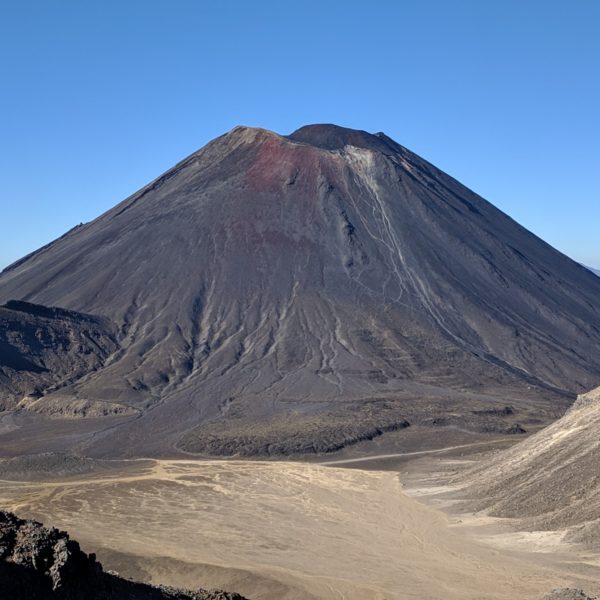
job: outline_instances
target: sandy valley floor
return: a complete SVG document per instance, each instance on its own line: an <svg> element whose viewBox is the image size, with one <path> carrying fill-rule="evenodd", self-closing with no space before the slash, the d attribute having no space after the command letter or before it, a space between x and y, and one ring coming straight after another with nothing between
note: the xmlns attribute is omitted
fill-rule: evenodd
<svg viewBox="0 0 600 600"><path fill-rule="evenodd" d="M512 547L476 542L467 528L452 524L444 514L407 496L395 471L372 471L290 462L196 461L131 461L125 469L37 482L1 481L0 506L68 530L88 551L95 550L106 566L127 575L183 586L221 586L236 590L254 599L279 599L342 598L359 600L412 598L450 600L537 599L554 587L571 583L569 572L545 565L539 554L514 554Z"/></svg>

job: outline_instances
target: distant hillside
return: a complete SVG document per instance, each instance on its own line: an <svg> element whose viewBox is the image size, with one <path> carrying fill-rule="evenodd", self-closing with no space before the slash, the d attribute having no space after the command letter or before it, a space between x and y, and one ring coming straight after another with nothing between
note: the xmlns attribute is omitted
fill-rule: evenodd
<svg viewBox="0 0 600 600"><path fill-rule="evenodd" d="M583 543L600 550L600 477L598 469L598 440L600 436L600 387L588 393L580 396L572 408L558 421L509 449L498 453L467 475L466 480L469 485L463 497L478 498L474 509L488 509L492 515L520 519L528 530L565 530L567 541Z"/></svg>

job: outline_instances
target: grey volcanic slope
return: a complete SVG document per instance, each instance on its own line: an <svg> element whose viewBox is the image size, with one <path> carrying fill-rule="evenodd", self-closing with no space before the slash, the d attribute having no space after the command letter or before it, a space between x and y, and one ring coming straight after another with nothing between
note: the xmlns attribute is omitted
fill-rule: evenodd
<svg viewBox="0 0 600 600"><path fill-rule="evenodd" d="M590 267L586 267L595 274L599 276L600 276L600 270Z"/></svg>
<svg viewBox="0 0 600 600"><path fill-rule="evenodd" d="M490 510L491 515L521 519L528 530L563 530L567 541L584 543L596 549L600 548L600 477L598 467L598 452L600 433L600 387L580 397L562 418L527 439L505 451L498 453L465 475L465 481L468 485L465 497L475 498L473 508Z"/></svg>
<svg viewBox="0 0 600 600"><path fill-rule="evenodd" d="M521 431L520 424L556 417L578 392L600 384L600 280L586 269L562 255L455 180L384 135L314 124L285 137L262 129L239 127L215 140L94 221L77 228L10 267L0 275L0 302L17 299L108 317L118 328L121 351L100 369L43 396L41 404L54 407L78 401L102 415L102 403L116 403L140 414L93 436L83 447L98 454L160 454L177 447L190 451L215 454L326 451L412 423L465 426L485 431ZM512 406L509 415L497 409Z"/></svg>

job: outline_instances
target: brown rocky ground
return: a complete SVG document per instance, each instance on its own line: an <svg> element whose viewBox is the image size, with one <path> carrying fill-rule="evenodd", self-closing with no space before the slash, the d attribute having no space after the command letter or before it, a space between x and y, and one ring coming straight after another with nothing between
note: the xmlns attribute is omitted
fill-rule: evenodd
<svg viewBox="0 0 600 600"><path fill-rule="evenodd" d="M584 544L591 549L600 549L600 473L598 469L598 452L600 441L600 388L580 396L573 407L559 420L509 449L499 452L458 476L454 483L463 486L461 495L470 500L464 505L474 511L485 510L490 516L517 519L529 530L560 532L565 541Z"/></svg>
<svg viewBox="0 0 600 600"><path fill-rule="evenodd" d="M401 600L427 598L443 600L537 600L552 588L574 584L571 568L563 565L559 568L538 559L535 553L490 547L463 534L443 513L425 506L405 495L397 473L340 468L300 462L210 460L118 461L114 469L88 470L73 462L73 474L68 474L65 460L63 476L43 475L38 465L35 478L18 476L22 467L11 463L11 480L1 477L0 504L25 516L44 520L71 531L85 549L95 550L105 567L146 583L193 589L198 586L235 590L253 600L329 600L340 597L350 600Z"/></svg>
<svg viewBox="0 0 600 600"><path fill-rule="evenodd" d="M592 597L587 595L583 590L572 588L561 588L563 589L558 589L545 596L542 600L597 600L596 597Z"/></svg>

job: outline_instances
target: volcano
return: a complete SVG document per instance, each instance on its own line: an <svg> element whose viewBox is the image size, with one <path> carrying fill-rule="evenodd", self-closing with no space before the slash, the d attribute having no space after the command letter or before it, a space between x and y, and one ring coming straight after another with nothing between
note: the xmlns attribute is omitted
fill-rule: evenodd
<svg viewBox="0 0 600 600"><path fill-rule="evenodd" d="M84 432L68 440L92 455L161 455L178 450L206 454L281 454L328 451L410 425L456 426L479 431L519 432L530 423L544 423L560 415L579 392L600 385L600 279L535 236L478 195L382 133L372 134L331 125L310 125L286 137L260 128L238 127L214 140L111 210L6 268L0 276L0 303L25 302L27 306L58 307L87 321L98 318L111 341L100 345L98 360L64 360L63 365L77 364L77 373L66 372L47 387L9 362L0 364L2 402L18 426L60 427ZM18 342L21 364L28 364L27 342L35 346L35 336ZM26 430L10 430L1 435L9 446ZM34 399L15 381L36 387ZM62 351L79 353L79 343Z"/></svg>

